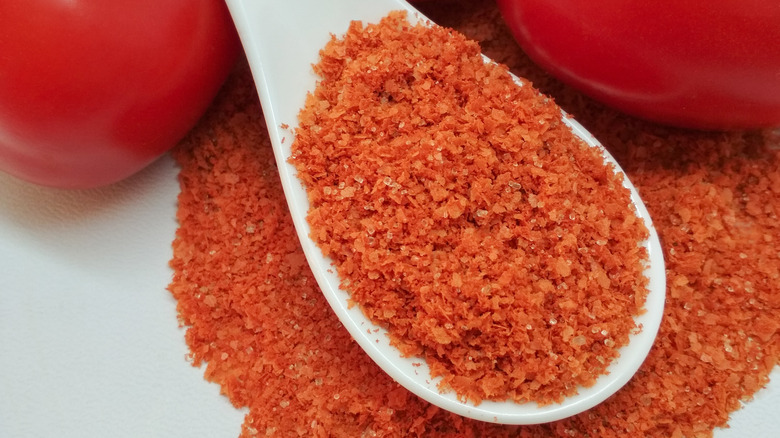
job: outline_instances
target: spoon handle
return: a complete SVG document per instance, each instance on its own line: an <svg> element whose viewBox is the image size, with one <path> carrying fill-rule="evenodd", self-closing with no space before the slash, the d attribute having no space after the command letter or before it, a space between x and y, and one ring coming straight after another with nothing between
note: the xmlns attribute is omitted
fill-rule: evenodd
<svg viewBox="0 0 780 438"><path fill-rule="evenodd" d="M226 0L252 69L265 117L274 143L281 138L274 138L281 123L293 124L305 100L306 92L313 89L317 80L310 65L318 60L319 51L328 42L330 35L344 33L352 20L377 21L393 9L404 9L415 11L403 0L344 0L332 1L310 0L270 1L246 0Z"/></svg>

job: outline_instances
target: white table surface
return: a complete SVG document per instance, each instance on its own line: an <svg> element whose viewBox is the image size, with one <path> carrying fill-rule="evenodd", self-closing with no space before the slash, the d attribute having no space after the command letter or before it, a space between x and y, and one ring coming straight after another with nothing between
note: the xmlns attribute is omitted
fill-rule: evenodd
<svg viewBox="0 0 780 438"><path fill-rule="evenodd" d="M55 437L105 438L138 437L238 437L244 414L219 394L219 386L203 381L202 370L192 367L184 360L187 349L176 316L175 301L166 288L173 273L167 264L172 254L170 245L176 229L175 215L178 190L175 162L167 155L139 174L116 185L92 191L64 191L37 187L0 174L0 377L0 438ZM775 370L772 384L732 418L730 429L716 430L716 438L773 437L780 428L780 371Z"/></svg>

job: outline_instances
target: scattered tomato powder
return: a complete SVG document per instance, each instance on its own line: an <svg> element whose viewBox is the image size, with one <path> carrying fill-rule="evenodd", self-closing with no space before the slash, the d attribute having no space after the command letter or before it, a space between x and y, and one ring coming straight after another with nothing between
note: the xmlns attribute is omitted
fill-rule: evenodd
<svg viewBox="0 0 780 438"><path fill-rule="evenodd" d="M610 149L641 194L652 215L664 247L669 282L665 317L654 348L637 375L616 395L583 414L551 424L528 427L503 427L464 419L433 407L405 391L381 372L350 338L328 307L304 261L286 207L252 80L245 63L238 68L206 117L174 153L180 167L179 225L171 264L175 273L170 289L176 299L194 364L206 364L206 378L219 384L224 394L237 406L249 408L240 434L244 437L264 436L587 437L705 437L726 424L729 414L761 388L780 357L780 220L780 140L774 132L709 133L672 129L636 120L601 106L557 82L531 63L517 48L492 1L439 1L420 4L426 15L479 41L488 56L501 62L551 96Z"/></svg>
<svg viewBox="0 0 780 438"><path fill-rule="evenodd" d="M627 340L647 295L646 250L641 245L648 235L644 222L638 219L620 174L606 164L600 151L579 140L563 122L560 108L528 84L518 86L504 67L483 61L478 44L447 28L422 24L411 26L400 10L371 25L353 22L342 40L332 37L314 68L321 78L299 115L291 159L308 193L310 234L325 255L333 259L344 288L372 321L387 328L393 344L408 356L424 356L434 377L443 376L440 386L478 404L484 399L551 404L577 393L578 386L592 386Z"/></svg>

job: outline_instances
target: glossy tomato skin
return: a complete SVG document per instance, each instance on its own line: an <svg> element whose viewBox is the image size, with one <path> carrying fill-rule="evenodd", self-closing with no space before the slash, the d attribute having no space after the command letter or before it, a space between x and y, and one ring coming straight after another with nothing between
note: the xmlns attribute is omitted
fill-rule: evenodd
<svg viewBox="0 0 780 438"><path fill-rule="evenodd" d="M776 0L679 0L672 2L625 0L498 0L499 7L514 36L529 56L556 77L598 100L623 111L640 117L678 126L709 129L752 128L780 126L780 3Z"/></svg>
<svg viewBox="0 0 780 438"><path fill-rule="evenodd" d="M113 183L138 171L177 143L203 114L232 68L241 47L224 2L217 0L75 0L66 2L57 0L0 1L0 170L38 184L67 188L87 188Z"/></svg>

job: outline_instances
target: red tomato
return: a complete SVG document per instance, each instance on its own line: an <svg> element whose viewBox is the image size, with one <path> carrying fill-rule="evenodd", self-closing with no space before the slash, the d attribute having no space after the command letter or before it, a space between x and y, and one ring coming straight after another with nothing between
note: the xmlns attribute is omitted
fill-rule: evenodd
<svg viewBox="0 0 780 438"><path fill-rule="evenodd" d="M633 115L679 126L699 128L746 128L780 126L780 3L776 0L680 0L671 2L624 0L498 0L503 15L514 35L529 56L555 76L596 99Z"/></svg>
<svg viewBox="0 0 780 438"><path fill-rule="evenodd" d="M86 188L112 183L138 171L177 143L202 115L230 71L241 47L224 2L217 0L27 0L0 2L0 170L39 184L70 188Z"/></svg>

